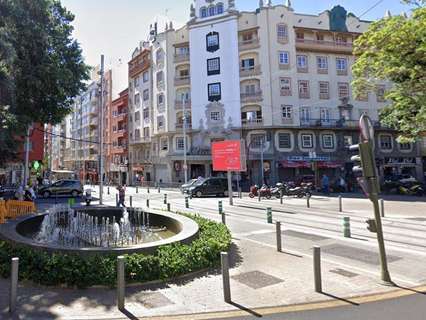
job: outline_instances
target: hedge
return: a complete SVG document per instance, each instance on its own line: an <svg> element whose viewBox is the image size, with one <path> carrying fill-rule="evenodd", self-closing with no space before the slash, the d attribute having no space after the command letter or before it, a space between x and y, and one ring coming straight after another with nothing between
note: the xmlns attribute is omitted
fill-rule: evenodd
<svg viewBox="0 0 426 320"><path fill-rule="evenodd" d="M115 286L116 278L116 255L106 255L84 256L58 253L53 254L25 247L14 247L5 241L0 241L0 275L6 279L10 274L10 262L12 257L19 257L20 261L19 270L19 280L29 280L41 285L52 286L64 285L68 287L84 288L96 285ZM195 215L186 215L198 223L199 227L199 238L188 245L178 243L162 246L152 255L136 254L126 255L126 278L128 282L136 282L140 283L155 280L165 280L203 269L219 266L220 260L220 252L228 250L231 244L231 234L226 226Z"/></svg>

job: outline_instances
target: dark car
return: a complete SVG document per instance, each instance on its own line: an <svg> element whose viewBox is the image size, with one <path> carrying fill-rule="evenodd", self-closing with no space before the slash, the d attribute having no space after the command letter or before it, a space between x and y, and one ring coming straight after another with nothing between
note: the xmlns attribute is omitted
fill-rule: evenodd
<svg viewBox="0 0 426 320"><path fill-rule="evenodd" d="M197 184L198 179L193 179L189 180L186 184L181 185L181 189L180 187L182 193L187 193L190 187L192 187L196 182Z"/></svg>
<svg viewBox="0 0 426 320"><path fill-rule="evenodd" d="M83 194L83 187L79 180L59 180L48 186L39 189L39 194L45 198L48 198L53 195L57 196L58 195L70 195L75 198Z"/></svg>
<svg viewBox="0 0 426 320"><path fill-rule="evenodd" d="M188 193L192 196L200 197L205 196L213 195L218 196L228 196L228 183L226 178L216 178L213 177L197 182L192 186L188 189Z"/></svg>

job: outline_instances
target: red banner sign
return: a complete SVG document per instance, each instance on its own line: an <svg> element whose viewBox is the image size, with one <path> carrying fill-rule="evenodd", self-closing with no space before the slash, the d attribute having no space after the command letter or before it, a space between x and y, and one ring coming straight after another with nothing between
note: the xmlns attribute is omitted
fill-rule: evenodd
<svg viewBox="0 0 426 320"><path fill-rule="evenodd" d="M242 171L246 171L246 164L244 142L239 140L227 140L229 141L212 142L212 151L213 171L234 171L238 172Z"/></svg>

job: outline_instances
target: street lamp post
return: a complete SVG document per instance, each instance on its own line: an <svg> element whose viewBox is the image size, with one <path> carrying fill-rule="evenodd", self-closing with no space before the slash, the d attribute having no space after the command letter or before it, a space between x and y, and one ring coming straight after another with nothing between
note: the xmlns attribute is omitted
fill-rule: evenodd
<svg viewBox="0 0 426 320"><path fill-rule="evenodd" d="M185 184L186 184L188 180L187 163L187 150L186 131L186 124L187 120L186 111L186 104L185 95L182 96L183 114L183 133L184 153L184 164L183 168L184 172L184 180Z"/></svg>
<svg viewBox="0 0 426 320"><path fill-rule="evenodd" d="M103 143L104 141L103 136L104 132L103 127L104 121L103 98L104 89L103 91L104 71L104 55L101 55L100 81L100 130L99 134L100 138L99 157L99 177L100 181L99 186L99 204L102 205L103 203L103 170L104 172L103 164L104 166L103 159Z"/></svg>
<svg viewBox="0 0 426 320"><path fill-rule="evenodd" d="M262 136L261 141L261 173L261 181L260 186L262 186L263 185L265 180L264 179L264 145L265 141L264 140L265 136Z"/></svg>

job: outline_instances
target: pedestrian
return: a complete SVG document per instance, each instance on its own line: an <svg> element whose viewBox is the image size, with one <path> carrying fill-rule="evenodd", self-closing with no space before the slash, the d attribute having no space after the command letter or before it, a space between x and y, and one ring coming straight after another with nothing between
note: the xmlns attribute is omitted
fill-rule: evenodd
<svg viewBox="0 0 426 320"><path fill-rule="evenodd" d="M339 187L341 192L346 192L346 184L345 179L341 176L339 179Z"/></svg>
<svg viewBox="0 0 426 320"><path fill-rule="evenodd" d="M117 189L119 193L119 199L118 206L120 206L120 205L124 207L126 207L125 202L125 185L119 185L117 188Z"/></svg>
<svg viewBox="0 0 426 320"><path fill-rule="evenodd" d="M321 181L322 185L322 190L325 195L329 195L329 177L325 174L324 174Z"/></svg>

